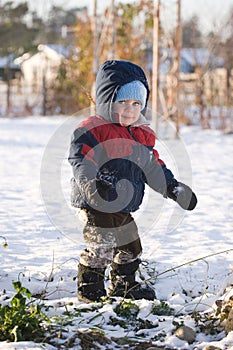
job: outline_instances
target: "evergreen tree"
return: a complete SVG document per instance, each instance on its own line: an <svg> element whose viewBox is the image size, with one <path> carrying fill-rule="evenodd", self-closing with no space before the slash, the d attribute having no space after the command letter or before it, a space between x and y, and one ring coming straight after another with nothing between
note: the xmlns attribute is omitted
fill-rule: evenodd
<svg viewBox="0 0 233 350"><path fill-rule="evenodd" d="M199 48L203 47L203 40L202 33L199 27L199 18L195 15L190 18L190 19L183 22L182 29L182 46L188 48Z"/></svg>
<svg viewBox="0 0 233 350"><path fill-rule="evenodd" d="M22 3L16 6L13 5L13 1L10 1L1 6L0 7L0 43L1 41L0 54L3 55L7 55L11 53L18 54L35 48L35 39L37 34L40 29L30 28L25 19L27 14L29 14L29 11L27 2Z"/></svg>

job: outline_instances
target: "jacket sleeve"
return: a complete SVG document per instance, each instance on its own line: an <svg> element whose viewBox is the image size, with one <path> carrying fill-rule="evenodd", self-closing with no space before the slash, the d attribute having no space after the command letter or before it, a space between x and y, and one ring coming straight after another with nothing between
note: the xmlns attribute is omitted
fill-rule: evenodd
<svg viewBox="0 0 233 350"><path fill-rule="evenodd" d="M144 170L144 173L146 178L146 182L151 188L165 196L166 196L168 186L172 184L177 182L172 172L166 165L162 159L160 159L158 151L154 147L156 139L156 135L155 135L154 131L149 128L144 128L144 130L146 137L147 150L149 151L149 160Z"/></svg>
<svg viewBox="0 0 233 350"><path fill-rule="evenodd" d="M171 170L167 168L167 167L163 160L159 158L159 154L158 153L155 149L151 147L149 152L150 154L150 159L145 169L144 168L144 173L146 178L146 182L151 188L157 192L161 193L165 197L167 193L167 188L172 184L176 184L177 182Z"/></svg>
<svg viewBox="0 0 233 350"><path fill-rule="evenodd" d="M95 154L94 147L98 144L94 137L92 133L88 130L82 127L78 127L74 132L72 136L71 141L69 153L68 160L72 167L74 177L77 183L81 185L89 180L95 178L97 170L96 165L95 158Z"/></svg>

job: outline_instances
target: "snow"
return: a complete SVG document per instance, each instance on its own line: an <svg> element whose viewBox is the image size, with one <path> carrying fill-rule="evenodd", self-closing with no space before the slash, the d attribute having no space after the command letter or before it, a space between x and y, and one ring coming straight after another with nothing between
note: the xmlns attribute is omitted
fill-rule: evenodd
<svg viewBox="0 0 233 350"><path fill-rule="evenodd" d="M140 309L137 318L151 321L157 328L136 331L130 322L127 330L120 325L110 325L109 320L116 315L114 309L117 302L104 303L97 309L79 302L76 297L77 269L79 254L84 246L82 235L83 223L78 219L69 203L69 197L71 170L67 160L67 154L72 131L81 118L78 117L28 117L24 118L0 118L0 157L1 161L0 174L1 183L0 192L1 203L0 218L0 243L4 244L6 238L8 248L0 247L1 256L0 289L0 303L4 302L4 295L12 296L14 292L12 282L18 280L34 294L46 292L46 304L54 306L49 312L51 317L64 312L64 304L71 311L84 308L90 308L90 312L81 314L76 325L79 330L101 327L108 338L130 337L137 339L147 340L162 332L166 334L165 339L154 341L157 346L166 346L173 349L203 349L205 345L214 345L224 349L233 349L233 331L227 335L223 332L215 336L199 333L192 345L179 339L172 333L174 316L159 316L152 313L153 302L142 300L133 302ZM182 126L180 139L167 138L163 131L159 134L158 148L161 157L175 173L179 180L191 185L198 197L198 204L194 211L187 213L170 200L166 200L148 190L141 210L135 215L143 245L143 263L140 277L145 279L155 288L159 306L162 299L179 314L186 325L195 328L193 319L189 316L192 311L204 312L216 308L215 301L225 297L224 292L228 288L228 297L232 295L233 274L232 269L233 248L232 243L233 207L232 155L233 135L225 135L215 130L203 130L196 126ZM40 345L35 343L31 342L10 343L0 342L0 349L41 349ZM52 345L45 344L43 349L56 349ZM74 330L70 325L67 334L73 334Z"/></svg>

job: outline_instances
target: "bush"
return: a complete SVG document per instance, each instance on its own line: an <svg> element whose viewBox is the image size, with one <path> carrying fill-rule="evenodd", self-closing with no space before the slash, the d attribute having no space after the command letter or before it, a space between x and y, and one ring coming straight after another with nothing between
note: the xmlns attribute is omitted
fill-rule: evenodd
<svg viewBox="0 0 233 350"><path fill-rule="evenodd" d="M24 341L29 340L40 341L44 338L45 334L45 327L43 327L43 321L48 321L48 319L44 312L42 312L42 306L37 303L32 303L32 295L28 289L24 287L22 287L21 282L13 282L13 286L16 292L9 304L5 305L0 305L0 341Z"/></svg>

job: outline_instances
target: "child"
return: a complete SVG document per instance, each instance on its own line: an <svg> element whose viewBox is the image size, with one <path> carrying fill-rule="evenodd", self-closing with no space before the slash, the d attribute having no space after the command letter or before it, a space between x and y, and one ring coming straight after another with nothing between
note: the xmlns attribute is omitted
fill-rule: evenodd
<svg viewBox="0 0 233 350"><path fill-rule="evenodd" d="M135 279L135 274L139 266L142 248L136 224L131 214L137 210L143 201L145 183L166 198L170 197L186 210L192 210L196 206L197 200L195 195L189 187L177 181L153 148L155 141L155 134L149 127L144 115L149 97L149 89L146 77L142 69L131 62L119 60L112 60L104 63L99 69L96 80L96 115L90 117L79 125L73 134L70 148L69 161L73 168L72 191L72 205L78 208L81 213L85 215L86 221L83 233L87 246L80 256L80 262L78 268L78 297L80 301L88 302L99 301L106 293L104 281L106 267L110 264L110 283L108 294L136 299L144 298L150 300L155 299L155 291L147 285L141 285Z"/></svg>

